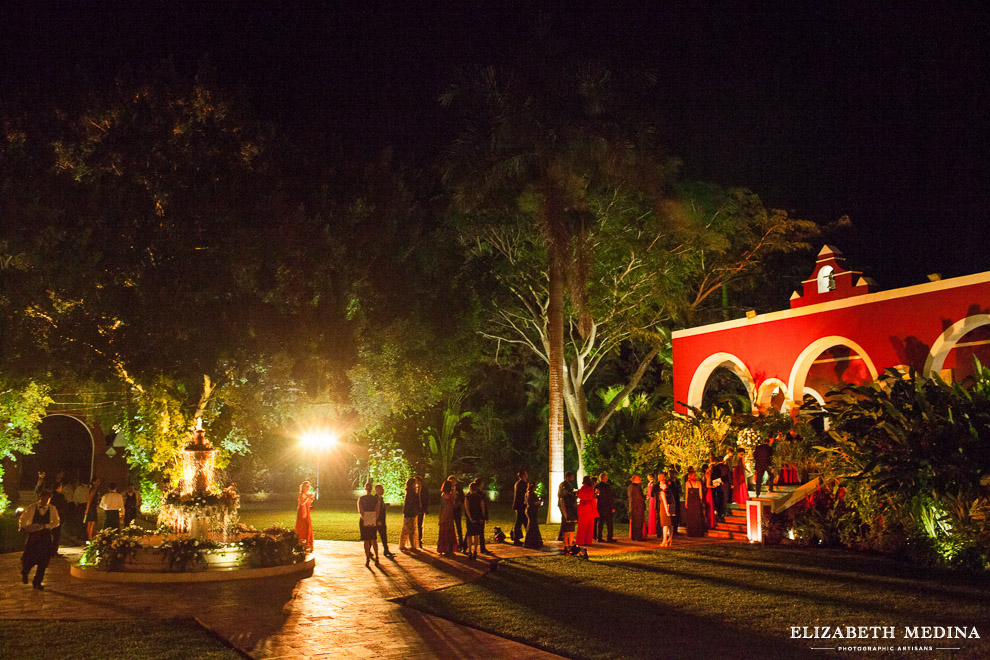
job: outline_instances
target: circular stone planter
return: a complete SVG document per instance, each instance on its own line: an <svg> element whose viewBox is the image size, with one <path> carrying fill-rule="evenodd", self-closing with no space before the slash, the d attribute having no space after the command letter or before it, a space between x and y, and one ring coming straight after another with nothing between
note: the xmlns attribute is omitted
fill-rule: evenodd
<svg viewBox="0 0 990 660"><path fill-rule="evenodd" d="M70 567L70 574L76 578L107 582L148 583L180 583L224 581L290 575L311 575L315 565L315 558L308 556L306 560L297 563L263 568L245 568L236 566L237 558L232 558L233 552L228 550L225 557L220 553L206 555L206 565L199 564L184 571L169 570L159 554L150 549L143 549L138 551L134 559L126 564L121 570L111 571L75 564Z"/></svg>

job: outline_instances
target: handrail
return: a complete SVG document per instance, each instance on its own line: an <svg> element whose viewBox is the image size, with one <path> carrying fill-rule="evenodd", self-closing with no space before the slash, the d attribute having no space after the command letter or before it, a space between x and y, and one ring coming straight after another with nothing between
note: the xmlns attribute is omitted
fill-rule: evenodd
<svg viewBox="0 0 990 660"><path fill-rule="evenodd" d="M821 482L820 476L815 478L798 487L786 496L778 499L774 499L771 505L771 510L774 514L783 512L806 498L820 486Z"/></svg>

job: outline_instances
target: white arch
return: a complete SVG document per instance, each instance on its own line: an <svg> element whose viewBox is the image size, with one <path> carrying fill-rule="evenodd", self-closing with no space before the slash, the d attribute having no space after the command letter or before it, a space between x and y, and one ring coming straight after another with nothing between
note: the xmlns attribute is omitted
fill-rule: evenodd
<svg viewBox="0 0 990 660"><path fill-rule="evenodd" d="M58 416L70 418L82 425L89 435L91 444L91 453L90 470L88 482L92 483L95 465L95 440L92 431L88 425L76 416L69 414L57 412L53 412L51 413L47 413L44 419L50 417L58 417Z"/></svg>
<svg viewBox="0 0 990 660"><path fill-rule="evenodd" d="M933 343L923 370L923 376L928 377L940 374L949 353L954 348L956 343L972 330L985 325L990 325L990 314L979 314L966 317L947 328Z"/></svg>
<svg viewBox="0 0 990 660"><path fill-rule="evenodd" d="M725 367L739 377L746 389L750 401L754 401L755 384L754 379L745 365L738 357L728 353L720 352L709 356L699 364L692 378L689 388L687 405L696 408L701 408L705 387L710 376L718 367Z"/></svg>
<svg viewBox="0 0 990 660"><path fill-rule="evenodd" d="M763 408L771 406L773 395L773 389L778 388L784 393L784 401L782 405L781 411L785 411L789 409L790 405L789 393L786 383L776 377L772 377L764 380L760 385L757 391L756 402L757 406L754 406L754 415L758 406Z"/></svg>
<svg viewBox="0 0 990 660"><path fill-rule="evenodd" d="M795 362L790 373L788 391L792 400L799 406L805 393L805 384L808 372L815 361L825 350L840 345L847 346L862 358L868 369L872 379L876 380L878 373L871 359L861 346L847 338L839 336L827 336L814 341L803 350Z"/></svg>

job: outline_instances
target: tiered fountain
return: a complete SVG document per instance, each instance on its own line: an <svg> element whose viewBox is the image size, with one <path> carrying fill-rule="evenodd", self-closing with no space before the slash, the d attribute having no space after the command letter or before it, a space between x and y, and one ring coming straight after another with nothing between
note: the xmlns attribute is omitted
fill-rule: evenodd
<svg viewBox="0 0 990 660"><path fill-rule="evenodd" d="M310 572L316 562L306 555L294 531L274 526L261 532L237 525L238 494L233 486L221 490L214 482L214 458L216 450L209 441L204 430L198 427L194 432L182 458L182 476L176 488L165 495L158 519L159 528L155 533L134 526L120 530L102 530L88 545L81 562L71 568L72 575L82 578L122 582L182 582L226 580Z"/></svg>

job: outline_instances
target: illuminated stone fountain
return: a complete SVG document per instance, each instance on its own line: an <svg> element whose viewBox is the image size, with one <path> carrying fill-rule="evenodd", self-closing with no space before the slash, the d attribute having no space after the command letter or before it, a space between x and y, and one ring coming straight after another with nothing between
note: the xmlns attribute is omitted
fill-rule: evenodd
<svg viewBox="0 0 990 660"><path fill-rule="evenodd" d="M81 578L120 582L179 582L225 580L311 572L315 562L312 557L307 557L295 532L276 526L262 531L237 526L238 494L232 486L221 490L214 480L216 450L209 441L204 430L198 427L182 454L182 477L173 489L164 496L158 519L159 531L153 533L136 527L101 531L88 545L82 561L69 569L72 575Z"/></svg>

